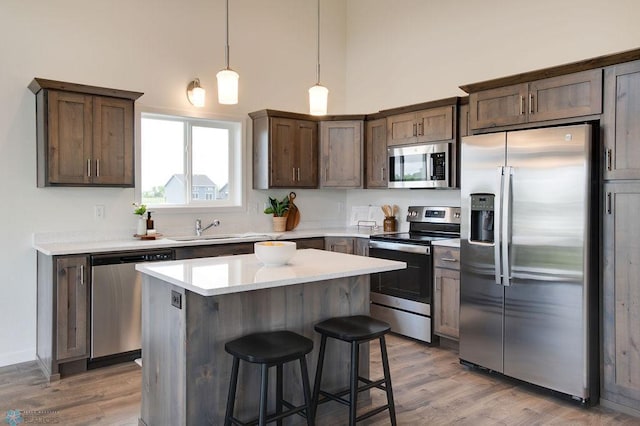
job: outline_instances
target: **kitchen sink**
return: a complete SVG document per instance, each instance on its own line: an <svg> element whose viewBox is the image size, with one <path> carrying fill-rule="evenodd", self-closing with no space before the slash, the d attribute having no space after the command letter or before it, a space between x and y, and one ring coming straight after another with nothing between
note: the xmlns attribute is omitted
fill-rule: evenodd
<svg viewBox="0 0 640 426"><path fill-rule="evenodd" d="M198 236L196 235L186 236L166 237L166 239L177 241L198 241L221 240L233 240L254 239L265 240L274 239L271 235L263 233L245 233L243 234L227 234L205 235Z"/></svg>
<svg viewBox="0 0 640 426"><path fill-rule="evenodd" d="M229 239L233 239L242 238L237 235L226 234L220 235L204 235L198 236L194 235L190 236L168 237L166 238L175 241L193 241L210 240Z"/></svg>

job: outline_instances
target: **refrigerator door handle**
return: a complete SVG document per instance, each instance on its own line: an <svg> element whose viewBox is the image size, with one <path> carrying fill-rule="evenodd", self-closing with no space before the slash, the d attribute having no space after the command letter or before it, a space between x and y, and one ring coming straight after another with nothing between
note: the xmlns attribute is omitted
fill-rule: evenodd
<svg viewBox="0 0 640 426"><path fill-rule="evenodd" d="M503 284L502 279L501 246L500 242L501 222L501 217L502 199L504 179L504 167L499 167L497 170L497 175L498 179L497 186L498 190L495 198L494 205L494 261L495 283L499 285Z"/></svg>
<svg viewBox="0 0 640 426"><path fill-rule="evenodd" d="M503 215L501 220L502 236L501 242L502 262L503 284L505 286L511 286L509 246L511 237L510 232L511 212L510 214L512 191L511 178L513 174L513 167L508 166L504 168L503 192L502 203L502 211Z"/></svg>

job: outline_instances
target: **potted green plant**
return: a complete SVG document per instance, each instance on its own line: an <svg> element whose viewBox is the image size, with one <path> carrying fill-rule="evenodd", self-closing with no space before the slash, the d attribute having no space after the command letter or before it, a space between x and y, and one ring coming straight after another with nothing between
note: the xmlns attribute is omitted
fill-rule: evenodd
<svg viewBox="0 0 640 426"><path fill-rule="evenodd" d="M274 231L278 232L282 232L286 230L287 213L289 209L289 197L285 196L282 200L278 201L278 200L269 196L269 205L264 211L265 214L273 214L273 225Z"/></svg>
<svg viewBox="0 0 640 426"><path fill-rule="evenodd" d="M137 225L136 236L141 236L146 234L147 227L146 224L146 220L144 219L144 215L147 210L145 204L133 203L134 209L133 213L138 216L138 221Z"/></svg>

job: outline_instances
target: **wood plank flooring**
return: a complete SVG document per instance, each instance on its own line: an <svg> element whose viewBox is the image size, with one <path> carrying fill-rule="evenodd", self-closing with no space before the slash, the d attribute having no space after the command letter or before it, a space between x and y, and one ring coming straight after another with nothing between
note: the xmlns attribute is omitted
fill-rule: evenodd
<svg viewBox="0 0 640 426"><path fill-rule="evenodd" d="M396 336L389 336L387 344L390 358L398 424L403 425L609 425L640 425L640 418L631 417L602 407L585 409L505 379L470 370L459 364L456 352L445 348L431 347ZM26 423L41 423L71 425L137 425L140 407L141 369L132 362L95 370L67 377L57 382L47 383L34 361L0 368L0 424L4 424L7 410L21 410ZM330 411L318 416L317 425L343 425L347 409L334 403L326 403ZM371 344L371 369L373 379L381 374L379 350L376 344ZM388 415L384 412L360 424L363 425L389 425ZM382 391L372 390L372 405L384 404L385 399Z"/></svg>

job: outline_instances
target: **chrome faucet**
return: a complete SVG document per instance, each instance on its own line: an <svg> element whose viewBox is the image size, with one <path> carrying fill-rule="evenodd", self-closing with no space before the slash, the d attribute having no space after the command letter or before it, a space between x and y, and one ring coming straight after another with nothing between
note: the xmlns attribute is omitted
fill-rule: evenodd
<svg viewBox="0 0 640 426"><path fill-rule="evenodd" d="M213 220L213 222L203 228L201 219L196 219L195 224L195 231L197 236L201 236L203 232L212 227L216 227L220 225L220 220L216 219Z"/></svg>

